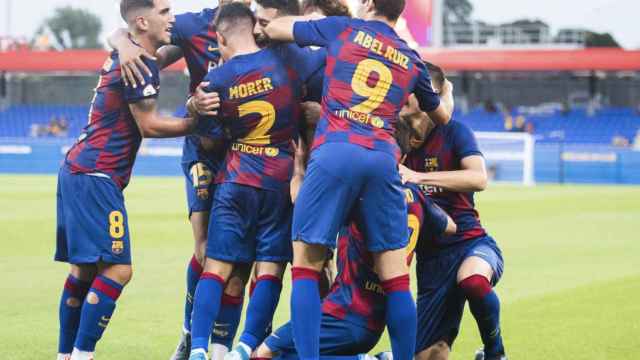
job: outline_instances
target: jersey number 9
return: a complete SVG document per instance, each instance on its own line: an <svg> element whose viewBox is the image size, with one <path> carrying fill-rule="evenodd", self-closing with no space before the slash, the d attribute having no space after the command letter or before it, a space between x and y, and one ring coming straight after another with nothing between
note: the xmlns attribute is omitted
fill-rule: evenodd
<svg viewBox="0 0 640 360"><path fill-rule="evenodd" d="M359 63L353 76L351 84L354 93L367 99L363 102L351 108L351 111L369 114L376 110L382 103L385 99L390 89L393 79L392 71L380 61L372 59L365 59ZM377 79L371 77L373 74L377 74ZM371 84L375 81L375 85Z"/></svg>

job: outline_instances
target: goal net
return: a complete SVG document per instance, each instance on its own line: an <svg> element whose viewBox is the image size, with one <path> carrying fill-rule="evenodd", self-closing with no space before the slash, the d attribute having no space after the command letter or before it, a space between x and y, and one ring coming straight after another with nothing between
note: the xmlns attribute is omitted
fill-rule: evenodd
<svg viewBox="0 0 640 360"><path fill-rule="evenodd" d="M521 183L527 186L531 186L535 184L534 175L534 161L535 139L532 135L525 133L483 132L475 132L480 148L484 155L487 165L487 170L492 180L497 181L516 182Z"/></svg>

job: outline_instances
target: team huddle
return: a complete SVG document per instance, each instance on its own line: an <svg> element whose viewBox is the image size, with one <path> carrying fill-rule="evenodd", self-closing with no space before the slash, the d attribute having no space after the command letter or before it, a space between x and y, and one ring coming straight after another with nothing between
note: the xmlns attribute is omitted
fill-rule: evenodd
<svg viewBox="0 0 640 360"><path fill-rule="evenodd" d="M187 267L185 308L182 334L172 360L234 360L285 358L309 360L352 359L447 359L459 329L467 301L478 326L483 345L474 359L506 359L500 326L500 302L493 289L503 273L502 254L495 241L485 231L474 208L473 192L485 190L487 179L484 160L471 129L453 119L453 87L439 67L425 62L393 30L404 9L405 0L357 0L354 18L341 0L255 0L255 11L250 1L221 1L217 8L173 16L168 0L120 0L120 11L129 28L116 30L108 40L114 50L103 65L84 131L68 152L59 173L57 196L57 245L55 259L72 265L60 301L59 360L93 360L96 346L113 315L118 298L132 276L129 224L123 197L142 138L185 137L182 160L190 220L195 241L194 254ZM168 118L157 113L161 70L184 57L191 77L185 114ZM283 273L291 262L290 322L274 330L271 323L281 296ZM389 334L391 351L370 355L386 328ZM414 256L418 293L415 302L410 289L410 266ZM244 325L236 343L247 285L249 289Z"/></svg>

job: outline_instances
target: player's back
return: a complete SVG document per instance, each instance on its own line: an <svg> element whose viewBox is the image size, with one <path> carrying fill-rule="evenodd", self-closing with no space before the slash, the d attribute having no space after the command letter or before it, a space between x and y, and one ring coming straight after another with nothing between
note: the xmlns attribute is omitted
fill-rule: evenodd
<svg viewBox="0 0 640 360"><path fill-rule="evenodd" d="M221 98L220 115L218 119L227 129L232 142L223 168L216 178L216 183L233 182L270 190L280 190L287 186L291 176L293 161L293 151L291 142L297 134L302 86L302 81L277 48L266 48L255 53L233 57L221 67L210 72L206 78L211 84L210 89L219 93Z"/></svg>
<svg viewBox="0 0 640 360"><path fill-rule="evenodd" d="M314 148L326 142L351 142L368 148L389 152L398 158L399 150L393 137L394 127L399 111L415 88L429 79L421 59L395 32L388 24L378 21L370 21L337 17L313 22L310 28L296 24L296 39L300 45L316 44L327 45L328 55L323 94L323 117L319 123ZM323 44L323 38L337 38ZM434 110L438 103L434 103L429 110Z"/></svg>
<svg viewBox="0 0 640 360"><path fill-rule="evenodd" d="M77 141L68 152L66 157L65 162L72 172L79 173L97 173L107 175L122 189L126 187L129 181L132 169L142 138L134 118L129 108L129 103L135 102L144 98L157 96L159 90L158 71L154 61L144 60L153 73L149 84L139 89L125 87L121 79L121 70L117 52L113 51L104 63L89 113L89 121Z"/></svg>
<svg viewBox="0 0 640 360"><path fill-rule="evenodd" d="M461 169L461 158L477 155L482 156L472 131L469 127L462 123L452 120L446 125L439 125L434 128L427 138L423 147L411 153L407 158L407 166L416 171L422 172L445 171L455 171ZM422 192L432 198L436 204L449 214L457 225L458 231L455 235L430 236L419 243L427 252L429 248L447 246L482 236L486 233L480 222L478 213L475 208L474 193L470 192L452 192L439 187L429 186L421 186Z"/></svg>
<svg viewBox="0 0 640 360"><path fill-rule="evenodd" d="M175 23L172 29L172 44L178 46L182 51L189 71L190 79L190 92L193 93L197 87L202 81L209 71L217 66L220 60L221 56L218 46L218 42L214 20L218 11L218 7L214 9L206 8L199 12L189 12L177 15Z"/></svg>

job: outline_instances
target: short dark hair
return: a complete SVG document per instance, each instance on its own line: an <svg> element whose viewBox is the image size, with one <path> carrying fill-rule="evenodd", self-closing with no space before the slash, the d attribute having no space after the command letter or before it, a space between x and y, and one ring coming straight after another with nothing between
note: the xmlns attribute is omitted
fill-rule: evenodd
<svg viewBox="0 0 640 360"><path fill-rule="evenodd" d="M405 0L373 0L377 15L383 16L392 21L397 20L403 12L405 8Z"/></svg>
<svg viewBox="0 0 640 360"><path fill-rule="evenodd" d="M284 16L295 16L300 15L301 11L300 9L300 5L298 0L256 0L257 3L264 8L273 8L277 10L279 15Z"/></svg>
<svg viewBox="0 0 640 360"><path fill-rule="evenodd" d="M445 79L446 81L446 76L443 70L438 66L429 62L425 62L427 69L429 72L431 78L436 88L436 90L440 91L444 85Z"/></svg>
<svg viewBox="0 0 640 360"><path fill-rule="evenodd" d="M255 17L251 9L242 3L237 2L233 2L222 6L219 10L217 15L215 19L215 25L219 32L225 23L236 27L240 23L244 21L251 23L251 31L255 25L256 21Z"/></svg>
<svg viewBox="0 0 640 360"><path fill-rule="evenodd" d="M342 16L351 17L351 14L349 8L339 0L302 0L302 10L305 11L310 8L314 7L319 9L325 16Z"/></svg>
<svg viewBox="0 0 640 360"><path fill-rule="evenodd" d="M121 0L120 5L120 9L121 17L128 23L128 15L131 11L143 8L154 8L154 0Z"/></svg>

